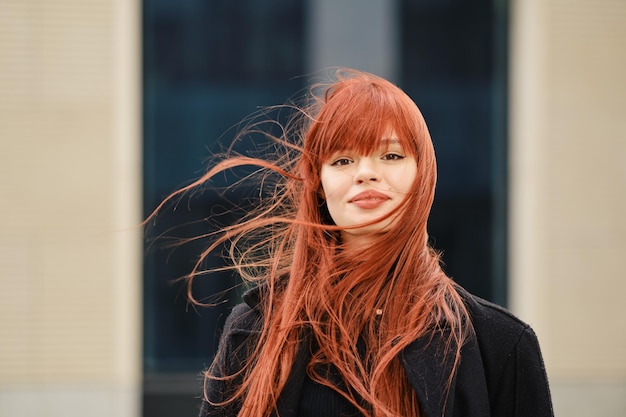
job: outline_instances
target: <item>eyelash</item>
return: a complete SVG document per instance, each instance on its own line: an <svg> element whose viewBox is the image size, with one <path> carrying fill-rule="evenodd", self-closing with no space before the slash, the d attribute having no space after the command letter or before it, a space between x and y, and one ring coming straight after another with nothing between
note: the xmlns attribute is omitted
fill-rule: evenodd
<svg viewBox="0 0 626 417"><path fill-rule="evenodd" d="M405 158L404 156L396 153L387 153L389 154L384 154L381 158L382 160L389 161L393 161L400 160ZM351 159L347 158L340 158L329 164L332 166L342 166L349 165L352 161Z"/></svg>
<svg viewBox="0 0 626 417"><path fill-rule="evenodd" d="M404 159L404 156L399 154L394 153L391 153L383 155L382 159L387 160L399 160Z"/></svg>
<svg viewBox="0 0 626 417"><path fill-rule="evenodd" d="M332 166L343 166L347 165L351 162L353 162L350 159L346 158L340 158L330 164Z"/></svg>

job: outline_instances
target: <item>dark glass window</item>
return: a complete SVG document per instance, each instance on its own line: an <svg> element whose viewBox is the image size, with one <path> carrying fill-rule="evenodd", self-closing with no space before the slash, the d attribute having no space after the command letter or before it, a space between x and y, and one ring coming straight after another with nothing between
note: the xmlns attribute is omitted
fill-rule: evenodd
<svg viewBox="0 0 626 417"><path fill-rule="evenodd" d="M429 230L433 246L442 251L446 272L473 293L502 304L506 303L506 87L507 2L495 0L403 0L401 10L402 42L401 85L420 107L428 124L435 147L438 163L438 182L435 201L429 223Z"/></svg>

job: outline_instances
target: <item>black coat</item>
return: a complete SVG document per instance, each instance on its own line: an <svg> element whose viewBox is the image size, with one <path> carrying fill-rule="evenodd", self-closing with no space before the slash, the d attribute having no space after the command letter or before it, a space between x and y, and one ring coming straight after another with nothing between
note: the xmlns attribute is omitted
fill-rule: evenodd
<svg viewBox="0 0 626 417"><path fill-rule="evenodd" d="M537 339L532 329L503 308L481 299L459 289L460 294L464 298L473 323L475 334L462 348L461 360L447 397L444 389L452 365L450 360L443 362L437 352L436 340L430 343L424 338L414 341L401 353L401 360L407 376L416 392L426 417L552 417L553 413L547 378ZM258 335L262 317L258 307L260 294L259 290L251 290L243 296L246 303L235 307L226 322L217 359L220 368L228 374L238 370L246 349L246 342L254 341ZM297 355L288 381L278 400L277 408L279 417L296 417L301 388L306 375L306 367L310 358L308 349L302 348ZM239 404L228 407L215 408L203 401L201 416L237 416ZM222 400L229 394L228 385L223 382L209 381L206 393L213 402Z"/></svg>

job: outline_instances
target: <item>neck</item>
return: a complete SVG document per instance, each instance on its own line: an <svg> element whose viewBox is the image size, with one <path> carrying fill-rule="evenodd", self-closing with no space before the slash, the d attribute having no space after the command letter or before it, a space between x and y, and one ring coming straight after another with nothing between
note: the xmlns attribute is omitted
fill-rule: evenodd
<svg viewBox="0 0 626 417"><path fill-rule="evenodd" d="M360 252L371 247L374 243L374 242L380 238L381 234L377 233L366 234L360 235L350 233L343 231L341 235L342 246L348 251L358 251Z"/></svg>

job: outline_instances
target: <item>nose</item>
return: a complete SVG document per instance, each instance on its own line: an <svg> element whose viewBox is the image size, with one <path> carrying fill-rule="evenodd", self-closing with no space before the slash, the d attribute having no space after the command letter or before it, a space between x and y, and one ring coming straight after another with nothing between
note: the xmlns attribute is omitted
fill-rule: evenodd
<svg viewBox="0 0 626 417"><path fill-rule="evenodd" d="M354 178L355 183L360 184L366 182L377 182L380 180L380 176L374 165L374 163L367 158L362 158L357 164L356 168L357 168Z"/></svg>

